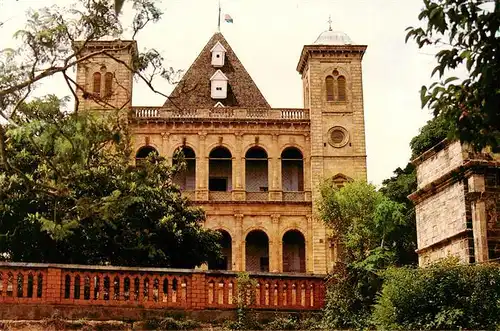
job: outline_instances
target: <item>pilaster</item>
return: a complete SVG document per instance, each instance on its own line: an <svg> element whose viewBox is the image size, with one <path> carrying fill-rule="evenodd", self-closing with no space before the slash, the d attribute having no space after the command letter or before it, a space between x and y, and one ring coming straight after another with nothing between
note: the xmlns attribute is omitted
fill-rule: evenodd
<svg viewBox="0 0 500 331"><path fill-rule="evenodd" d="M235 135L236 140L235 153L232 158L232 201L245 201L245 191L242 185L243 179L242 181L242 176L244 179L244 160L242 160L241 150L242 138L242 132L236 132Z"/></svg>
<svg viewBox="0 0 500 331"><path fill-rule="evenodd" d="M196 200L203 201L208 201L208 157L206 154L206 133L199 133L198 138L198 145L199 155L197 155L196 180Z"/></svg>
<svg viewBox="0 0 500 331"><path fill-rule="evenodd" d="M170 153L170 143L169 145L170 139L170 133L168 132L162 132L161 134L162 142L161 147L161 151L159 151L160 155L164 156L168 160L169 164L172 164L172 153Z"/></svg>
<svg viewBox="0 0 500 331"><path fill-rule="evenodd" d="M245 252L246 243L243 232L243 220L244 214L235 214L234 217L236 226L235 229L236 229L235 238L233 238L232 260L233 266L233 270L238 271L245 271L245 262L246 257Z"/></svg>
<svg viewBox="0 0 500 331"><path fill-rule="evenodd" d="M279 231L280 215L278 214L271 214L271 228L269 242L269 271L274 272L282 272L282 242Z"/></svg>
<svg viewBox="0 0 500 331"><path fill-rule="evenodd" d="M486 199L481 197L477 200L472 202L472 220L474 244L475 261L479 263L488 261L489 258L488 253L487 224L487 216ZM469 179L469 189L474 192L485 192L485 183L484 176L479 174L473 174Z"/></svg>
<svg viewBox="0 0 500 331"><path fill-rule="evenodd" d="M272 138L271 153L272 157L270 160L271 165L269 168L270 175L271 181L270 179L269 200L272 201L282 201L281 174L281 160L278 142L279 135L275 133L276 134L272 134Z"/></svg>

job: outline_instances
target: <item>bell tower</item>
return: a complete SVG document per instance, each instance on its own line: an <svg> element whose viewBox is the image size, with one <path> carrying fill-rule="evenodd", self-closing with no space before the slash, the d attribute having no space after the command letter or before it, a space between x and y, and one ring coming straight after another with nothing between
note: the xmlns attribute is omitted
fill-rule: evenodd
<svg viewBox="0 0 500 331"><path fill-rule="evenodd" d="M78 41L73 44L78 59L76 79L77 85L78 111L101 111L114 109L118 110L127 109L131 106L132 99L134 58L137 54L137 45L135 41L118 40L103 40L83 42Z"/></svg>
<svg viewBox="0 0 500 331"><path fill-rule="evenodd" d="M296 69L302 75L304 99L304 107L310 109L310 119L311 133L310 137L311 159L311 182L313 209L317 209L316 202L319 197L319 188L323 180L331 180L333 185L342 185L345 180L367 180L362 78L362 59L367 46L354 44L350 38L344 32L334 31L330 28L322 33L313 44L304 46ZM335 261L334 244L328 243L326 229L320 220L315 220L313 227L314 236L313 251L315 262L321 260L320 265L325 265L325 270L314 270L318 272L329 270Z"/></svg>

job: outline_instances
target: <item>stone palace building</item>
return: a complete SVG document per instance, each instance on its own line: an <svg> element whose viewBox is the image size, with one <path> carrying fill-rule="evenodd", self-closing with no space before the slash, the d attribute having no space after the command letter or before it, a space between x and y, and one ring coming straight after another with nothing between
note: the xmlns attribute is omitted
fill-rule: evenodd
<svg viewBox="0 0 500 331"><path fill-rule="evenodd" d="M206 211L205 226L222 232L223 260L208 264L209 268L242 271L256 271L326 273L336 260L335 242L329 239L326 227L316 216L319 187L323 180L331 180L333 186L354 179L366 180L366 161L362 77L362 59L367 47L354 44L347 35L330 29L319 35L316 41L303 47L296 69L303 83L303 108L296 109L271 107L222 34L215 32L164 104L157 107L132 106L133 76L129 69L137 49L136 41L116 40L88 42L80 55L81 59L94 52L105 49L114 59L104 53L86 58L77 66L77 84L86 88L78 90L79 110L101 111L111 107L127 110L136 163L154 151L171 160L176 151L183 151L187 164L187 171L175 178L183 193ZM97 103L92 95L106 101Z"/></svg>

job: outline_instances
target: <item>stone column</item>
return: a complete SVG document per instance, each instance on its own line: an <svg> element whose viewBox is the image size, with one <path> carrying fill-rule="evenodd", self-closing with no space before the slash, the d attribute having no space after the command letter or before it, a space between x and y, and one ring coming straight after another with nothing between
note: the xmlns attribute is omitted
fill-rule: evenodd
<svg viewBox="0 0 500 331"><path fill-rule="evenodd" d="M485 190L485 183L483 175L475 174L468 179L469 192L477 192L477 200L471 202L471 208L473 232L474 243L475 261L478 262L484 262L488 261L488 251L487 228L487 209L486 207L487 199L483 198L482 194Z"/></svg>
<svg viewBox="0 0 500 331"><path fill-rule="evenodd" d="M306 146L303 157L304 179L304 181L305 201L311 201L312 199L311 184L311 169L310 148L310 138L309 134L305 134L305 146Z"/></svg>
<svg viewBox="0 0 500 331"><path fill-rule="evenodd" d="M232 165L232 200L236 200L240 201L245 200L245 192L242 186L242 167L242 154L241 156L242 132L235 132L236 144L235 149L235 154L232 159L233 164Z"/></svg>
<svg viewBox="0 0 500 331"><path fill-rule="evenodd" d="M232 258L233 270L238 271L245 271L245 249L246 245L245 244L245 239L243 236L243 220L244 214L234 214L235 222L235 231L234 238L232 238L232 242L233 246L232 251Z"/></svg>
<svg viewBox="0 0 500 331"><path fill-rule="evenodd" d="M313 253L312 255L313 249L313 219L311 215L307 215L306 218L307 228L307 232L305 235L306 244L305 245L306 253L305 251L306 265L306 271L311 273L314 272L314 266Z"/></svg>
<svg viewBox="0 0 500 331"><path fill-rule="evenodd" d="M172 164L172 156L173 156L170 152L170 140L169 142L170 133L169 132L165 132L161 133L162 140L161 151L158 152L168 160L169 164Z"/></svg>
<svg viewBox="0 0 500 331"><path fill-rule="evenodd" d="M270 184L269 193L269 200L274 201L282 201L281 176L281 161L278 140L279 134L273 134L272 136L271 155L270 159L269 176L269 186Z"/></svg>
<svg viewBox="0 0 500 331"><path fill-rule="evenodd" d="M203 201L208 201L208 178L209 174L208 170L208 157L206 154L206 133L199 133L198 140L198 154L196 160L196 200Z"/></svg>
<svg viewBox="0 0 500 331"><path fill-rule="evenodd" d="M282 241L280 237L279 228L280 215L276 214L271 214L271 228L269 242L269 271L274 272L282 272L282 264L280 261Z"/></svg>

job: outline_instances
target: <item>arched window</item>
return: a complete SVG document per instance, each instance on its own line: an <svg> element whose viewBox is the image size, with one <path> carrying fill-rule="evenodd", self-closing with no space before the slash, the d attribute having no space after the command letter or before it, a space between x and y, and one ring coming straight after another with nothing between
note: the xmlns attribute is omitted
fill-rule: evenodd
<svg viewBox="0 0 500 331"><path fill-rule="evenodd" d="M107 97L111 97L112 93L112 89L113 77L114 77L113 73L109 72L108 71L105 75L105 91L104 96Z"/></svg>
<svg viewBox="0 0 500 331"><path fill-rule="evenodd" d="M338 100L341 101L345 101L346 99L346 80L344 76L339 76L337 80L338 96Z"/></svg>
<svg viewBox="0 0 500 331"><path fill-rule="evenodd" d="M246 236L245 243L245 271L262 271L266 272L269 271L269 240L267 234L261 230L253 230Z"/></svg>
<svg viewBox="0 0 500 331"><path fill-rule="evenodd" d="M284 235L282 240L283 248L283 272L306 272L305 253L305 239L303 235L300 231L296 230L288 230Z"/></svg>
<svg viewBox="0 0 500 331"><path fill-rule="evenodd" d="M219 146L212 150L209 155L209 191L216 192L228 192L232 191L232 156L230 151L226 147ZM229 199L229 196L222 194L211 194L211 199L218 200L224 200Z"/></svg>
<svg viewBox="0 0 500 331"><path fill-rule="evenodd" d="M230 235L227 231L223 230L217 230L221 233L221 237L219 243L222 249L222 258L217 260L208 262L208 268L212 270L232 270L232 239Z"/></svg>
<svg viewBox="0 0 500 331"><path fill-rule="evenodd" d="M175 166L179 160L177 157L177 153L182 153L185 163L185 169L175 174L174 178L174 182L179 186L181 190L186 191L195 191L195 183L196 163L196 159L195 152L189 147L184 146L178 149L174 154L174 158L173 162Z"/></svg>
<svg viewBox="0 0 500 331"><path fill-rule="evenodd" d="M158 154L157 150L153 147L149 146L143 146L137 151L135 159L136 159L136 166L140 166L142 162L144 162L147 157L151 154Z"/></svg>
<svg viewBox="0 0 500 331"><path fill-rule="evenodd" d="M298 191L303 191L304 187L303 168L303 156L301 152L297 148L293 147L289 147L283 151L281 155L282 173L282 188L283 192Z"/></svg>
<svg viewBox="0 0 500 331"><path fill-rule="evenodd" d="M97 72L96 71L93 75L93 93L97 95L100 95L101 89L101 73Z"/></svg>
<svg viewBox="0 0 500 331"><path fill-rule="evenodd" d="M327 76L326 81L326 100L329 101L334 101L334 78L331 76Z"/></svg>
<svg viewBox="0 0 500 331"><path fill-rule="evenodd" d="M248 150L245 156L245 176L246 184L247 200L267 200L268 194L268 156L265 150L260 147L255 146Z"/></svg>

